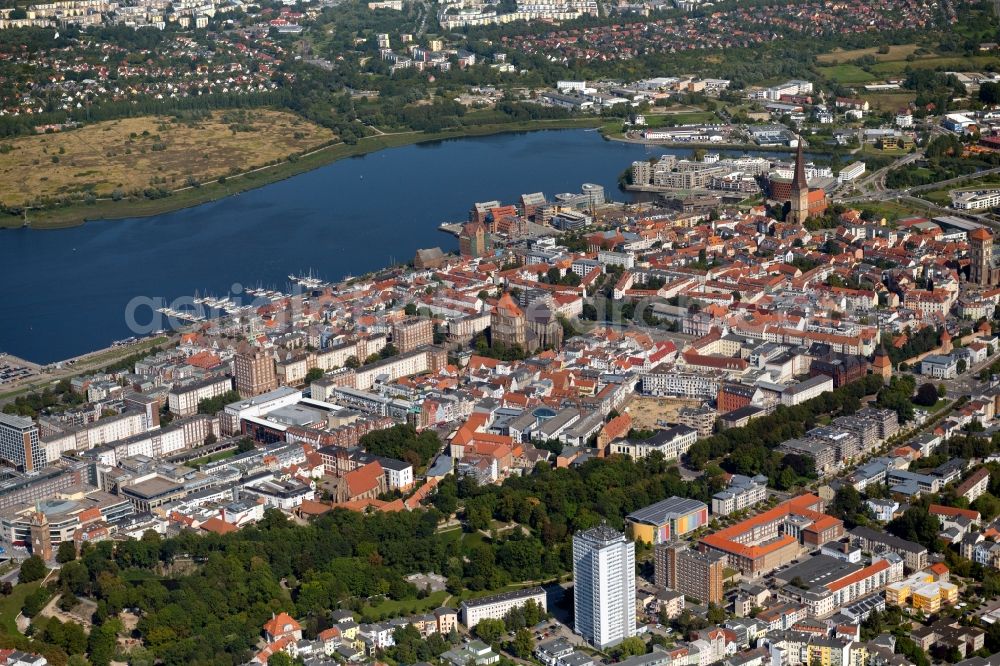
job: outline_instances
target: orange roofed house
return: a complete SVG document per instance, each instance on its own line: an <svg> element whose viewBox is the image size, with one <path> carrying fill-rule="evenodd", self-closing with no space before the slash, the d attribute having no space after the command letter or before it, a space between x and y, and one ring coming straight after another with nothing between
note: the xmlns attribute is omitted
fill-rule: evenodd
<svg viewBox="0 0 1000 666"><path fill-rule="evenodd" d="M265 623L263 627L265 640L270 643L274 642L289 635L296 640L301 640L302 636L302 629L300 624L296 620L286 613L282 612L272 616L272 619Z"/></svg>
<svg viewBox="0 0 1000 666"><path fill-rule="evenodd" d="M823 513L823 501L815 495L803 494L737 524L703 537L699 543L699 549L705 552L713 551L723 553L727 558L727 565L750 577L759 577L789 562L798 555L801 545L814 548L842 537L844 533L843 523L838 519Z"/></svg>

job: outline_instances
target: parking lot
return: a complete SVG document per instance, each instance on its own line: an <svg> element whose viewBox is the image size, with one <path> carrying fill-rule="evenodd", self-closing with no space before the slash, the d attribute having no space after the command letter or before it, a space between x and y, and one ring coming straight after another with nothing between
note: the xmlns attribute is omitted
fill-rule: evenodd
<svg viewBox="0 0 1000 666"><path fill-rule="evenodd" d="M31 376L36 373L30 368L23 366L14 364L4 360L0 356L0 385L14 382Z"/></svg>

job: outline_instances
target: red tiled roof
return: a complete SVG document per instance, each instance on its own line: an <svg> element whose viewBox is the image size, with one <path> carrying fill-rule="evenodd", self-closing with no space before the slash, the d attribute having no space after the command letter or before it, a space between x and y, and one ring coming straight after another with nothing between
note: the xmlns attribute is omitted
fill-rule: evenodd
<svg viewBox="0 0 1000 666"><path fill-rule="evenodd" d="M225 534L238 531L238 528L234 525L218 517L213 516L200 525L200 529L217 534Z"/></svg>
<svg viewBox="0 0 1000 666"><path fill-rule="evenodd" d="M831 592L835 592L854 583L856 583L875 575L889 568L889 563L885 560L879 560L873 564L831 583L826 585L827 589Z"/></svg>
<svg viewBox="0 0 1000 666"><path fill-rule="evenodd" d="M276 615L266 622L263 626L264 631L272 636L279 636L288 633L301 630L301 625L293 618L285 612L281 612ZM286 630L285 626L291 627Z"/></svg>
<svg viewBox="0 0 1000 666"><path fill-rule="evenodd" d="M953 517L963 516L975 521L980 520L980 515L978 511L967 509L963 509L934 504L930 504L928 511L933 515Z"/></svg>
<svg viewBox="0 0 1000 666"><path fill-rule="evenodd" d="M383 474L383 468L377 460L357 469L347 473L345 479L350 497L355 497L365 494L378 487L379 481Z"/></svg>

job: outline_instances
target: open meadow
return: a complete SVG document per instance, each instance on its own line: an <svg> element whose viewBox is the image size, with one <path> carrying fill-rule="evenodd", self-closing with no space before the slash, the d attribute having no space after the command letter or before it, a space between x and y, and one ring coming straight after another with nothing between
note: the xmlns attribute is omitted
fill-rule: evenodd
<svg viewBox="0 0 1000 666"><path fill-rule="evenodd" d="M0 142L0 202L9 206L19 206L37 200L77 193L90 193L97 197L105 197L153 188L172 190L194 182L202 182L245 171L334 140L336 136L330 131L290 113L270 110L238 111L214 112L201 118L141 117L96 123L70 131L17 138Z"/></svg>

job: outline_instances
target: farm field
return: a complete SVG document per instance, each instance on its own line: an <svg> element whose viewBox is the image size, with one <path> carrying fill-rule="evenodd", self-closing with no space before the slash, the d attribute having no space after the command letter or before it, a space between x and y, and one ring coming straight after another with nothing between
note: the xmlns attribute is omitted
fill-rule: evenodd
<svg viewBox="0 0 1000 666"><path fill-rule="evenodd" d="M840 84L847 85L858 85L868 83L877 79L871 74L860 67L852 64L837 64L839 65L823 66L817 68L819 72L823 77Z"/></svg>
<svg viewBox="0 0 1000 666"><path fill-rule="evenodd" d="M889 46L889 53L885 54L878 53L878 47L873 47L849 50L836 50L829 53L818 55L816 59L820 64L831 64L848 63L862 57L869 55L880 61L904 60L918 48L915 44Z"/></svg>
<svg viewBox="0 0 1000 666"><path fill-rule="evenodd" d="M868 101L873 110L894 112L905 108L916 99L916 93L909 91L894 91L892 92L883 92L862 94L861 97Z"/></svg>
<svg viewBox="0 0 1000 666"><path fill-rule="evenodd" d="M332 132L290 113L270 110L256 110L251 113L240 111L216 112L204 118L189 121L168 117L142 117L96 123L71 131L18 138L0 143L0 181L5 183L0 201L9 206L23 205L37 199L56 198L66 194L88 192L97 197L109 197L117 189L125 193L150 187L173 189L185 186L189 178L203 182L286 159L290 154L314 148L336 139Z"/></svg>

